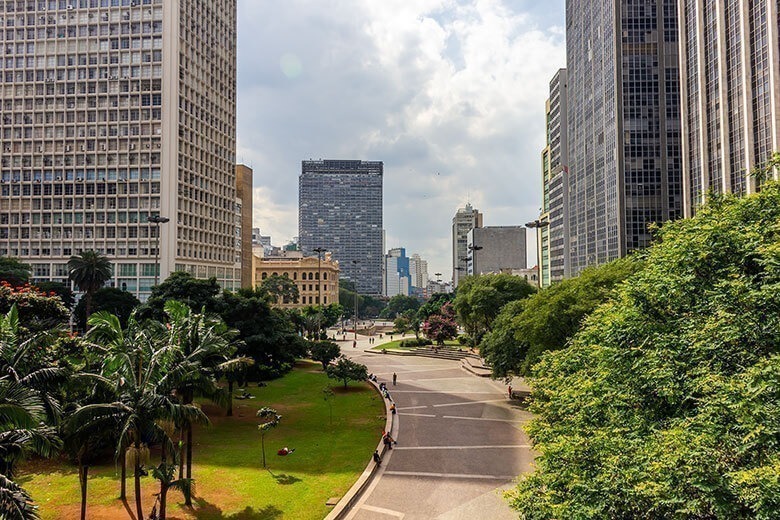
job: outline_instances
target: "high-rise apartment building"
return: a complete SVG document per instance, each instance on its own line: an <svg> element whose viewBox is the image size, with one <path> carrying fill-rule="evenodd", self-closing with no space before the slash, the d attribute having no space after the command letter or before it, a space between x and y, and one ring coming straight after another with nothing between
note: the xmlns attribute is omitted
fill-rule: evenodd
<svg viewBox="0 0 780 520"><path fill-rule="evenodd" d="M236 0L138 0L134 2L101 0L35 1L2 1L0 29L3 51L0 72L0 150L0 255L18 257L32 265L35 280L67 280L66 264L70 256L91 248L108 256L115 268L113 284L146 298L156 275L157 227L146 220L151 216L169 217L170 221L159 226L159 269L162 280L173 270L185 270L199 277L216 277L225 288L237 288L241 272L236 260L235 104L236 100Z"/></svg>
<svg viewBox="0 0 780 520"><path fill-rule="evenodd" d="M780 150L780 77L780 16L777 2L770 1L720 0L681 0L679 4L683 135L684 200L686 216L692 216L708 192L745 194L757 191L757 179L752 173L754 169L763 167L774 152Z"/></svg>
<svg viewBox="0 0 780 520"><path fill-rule="evenodd" d="M420 257L420 255L415 253L410 258L410 268L411 283L414 288L424 289L427 287L428 277L428 262Z"/></svg>
<svg viewBox="0 0 780 520"><path fill-rule="evenodd" d="M453 271L452 275L453 287L457 288L458 283L460 279L468 275L468 242L467 238L469 231L475 228L482 227L483 217L480 212L467 203L464 208L459 208L453 218L452 223L452 261Z"/></svg>
<svg viewBox="0 0 780 520"><path fill-rule="evenodd" d="M382 273L384 256L383 249L383 163L379 161L339 160L302 161L302 172L299 179L299 242L301 250L308 255L314 254L313 250L318 247L332 252L333 258L339 262L341 276L353 281L360 294L381 295L383 287Z"/></svg>
<svg viewBox="0 0 780 520"><path fill-rule="evenodd" d="M560 69L554 76L550 83L549 97L546 103L546 145L542 153L542 170L543 192L542 211L538 222L536 223L539 273L539 282L542 287L548 286L553 282L562 280L568 273L568 265L567 254L569 249L568 216L568 206L567 99L567 69Z"/></svg>
<svg viewBox="0 0 780 520"><path fill-rule="evenodd" d="M651 240L649 224L679 217L682 213L682 163L680 119L677 0L614 0L608 1L568 0L566 4L567 36L568 132L569 257L571 274L577 274L587 266L606 262L648 245Z"/></svg>

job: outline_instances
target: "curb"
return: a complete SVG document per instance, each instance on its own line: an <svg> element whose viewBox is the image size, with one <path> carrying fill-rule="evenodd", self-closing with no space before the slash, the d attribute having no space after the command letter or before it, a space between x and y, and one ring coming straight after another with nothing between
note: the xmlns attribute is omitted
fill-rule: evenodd
<svg viewBox="0 0 780 520"><path fill-rule="evenodd" d="M379 470L380 466L373 461L372 459L358 479L325 518L325 520L339 520L344 518L361 497L363 493L372 481L374 476ZM386 411L386 422L384 431L391 432L393 425L394 418L390 410L390 402L383 397L379 389L379 385L372 381L368 381L372 386L384 403ZM384 458L387 449L381 438L377 447L380 457Z"/></svg>

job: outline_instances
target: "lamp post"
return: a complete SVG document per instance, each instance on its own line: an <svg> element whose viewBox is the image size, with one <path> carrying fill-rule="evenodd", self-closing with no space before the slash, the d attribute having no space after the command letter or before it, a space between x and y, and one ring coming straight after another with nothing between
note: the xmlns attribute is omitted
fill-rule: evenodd
<svg viewBox="0 0 780 520"><path fill-rule="evenodd" d="M160 270L159 252L160 234L160 224L163 224L169 222L169 218L158 215L152 215L147 217L147 222L156 224L156 237L155 260L155 265L156 269L155 274L155 280L154 285L157 286L158 285Z"/></svg>
<svg viewBox="0 0 780 520"><path fill-rule="evenodd" d="M484 247L472 244L468 246L467 250L471 251L471 255L469 258L470 262L471 260L473 274L477 275L476 262L476 252L480 250L484 249Z"/></svg>
<svg viewBox="0 0 780 520"><path fill-rule="evenodd" d="M357 339L357 330L358 308L358 295L357 284L355 281L355 294L354 317L354 336L355 342ZM351 260L354 267L354 270L356 270L359 263L357 260Z"/></svg>
<svg viewBox="0 0 780 520"><path fill-rule="evenodd" d="M317 318L318 330L317 334L318 336L318 340L320 339L321 329L321 320L323 308L322 303L322 286L321 263L321 256L325 249L321 247L318 247L311 250L317 253L318 261L318 272L317 279L319 312Z"/></svg>

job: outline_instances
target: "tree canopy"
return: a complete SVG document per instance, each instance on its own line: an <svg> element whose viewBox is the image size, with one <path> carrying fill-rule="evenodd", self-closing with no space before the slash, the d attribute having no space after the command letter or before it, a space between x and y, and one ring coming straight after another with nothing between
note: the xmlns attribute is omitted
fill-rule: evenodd
<svg viewBox="0 0 780 520"><path fill-rule="evenodd" d="M534 370L532 410L536 416L529 429L538 456L535 473L522 480L512 503L527 520L570 518L608 519L631 518L767 519L780 517L780 413L780 184L767 183L759 194L738 200L731 196L713 196L694 218L665 224L658 232L658 240L646 253L644 268L619 287L613 300L596 309L566 349L545 354Z"/></svg>
<svg viewBox="0 0 780 520"><path fill-rule="evenodd" d="M131 293L112 287L103 287L95 292L92 298L92 312L107 311L115 315L119 318L121 325L125 326L129 317L136 307L140 305L140 301ZM85 305L85 299L81 299L74 310L74 314L80 329L85 330L87 319Z"/></svg>
<svg viewBox="0 0 780 520"><path fill-rule="evenodd" d="M296 283L285 276L275 275L271 275L267 279L263 280L258 289L259 292L265 295L269 298L269 302L274 303L297 303L299 298L299 291Z"/></svg>
<svg viewBox="0 0 780 520"><path fill-rule="evenodd" d="M11 257L0 257L0 281L6 282L15 287L20 286L28 282L31 276L31 265L22 262L18 259Z"/></svg>
<svg viewBox="0 0 780 520"><path fill-rule="evenodd" d="M141 313L143 317L153 317L158 320L164 320L164 304L171 299L186 303L193 311L200 312L203 308L208 312L216 312L218 307L217 298L221 290L215 278L205 279L197 279L187 272L174 272L163 282L152 288L152 292Z"/></svg>
<svg viewBox="0 0 780 520"><path fill-rule="evenodd" d="M534 293L535 289L523 278L506 274L488 274L477 276L469 276L464 278L459 282L457 294L454 300L453 305L459 321L470 335L480 340L484 333L489 332L502 307L508 302L523 299Z"/></svg>
<svg viewBox="0 0 780 520"><path fill-rule="evenodd" d="M92 250L87 250L78 255L71 256L67 265L69 276L79 290L85 293L85 312L88 317L91 313L91 303L92 297L96 291L105 285L105 283L111 279L113 272L113 268L111 263L106 256Z"/></svg>
<svg viewBox="0 0 780 520"><path fill-rule="evenodd" d="M383 319L388 319L393 320L400 315L408 311L416 311L420 308L421 304L420 300L414 297L399 294L394 296L387 301L387 306L380 312L379 317Z"/></svg>
<svg viewBox="0 0 780 520"><path fill-rule="evenodd" d="M368 376L367 367L359 363L353 361L341 355L337 360L335 364L328 365L326 368L327 377L338 380L344 383L346 389L349 381L362 381L366 380Z"/></svg>

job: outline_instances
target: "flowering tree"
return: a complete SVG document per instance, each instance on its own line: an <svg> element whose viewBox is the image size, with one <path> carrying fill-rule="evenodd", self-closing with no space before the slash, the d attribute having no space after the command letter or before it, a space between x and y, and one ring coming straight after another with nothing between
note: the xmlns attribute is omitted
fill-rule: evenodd
<svg viewBox="0 0 780 520"><path fill-rule="evenodd" d="M440 311L430 315L423 326L423 332L428 338L434 341L439 345L443 345L445 340L454 339L457 335L457 325L452 305L448 302L441 307Z"/></svg>
<svg viewBox="0 0 780 520"><path fill-rule="evenodd" d="M15 303L17 307L20 324L26 331L36 332L50 329L68 320L69 312L55 292L46 292L27 284L16 287L7 282L0 282L0 313L4 314L8 312Z"/></svg>

